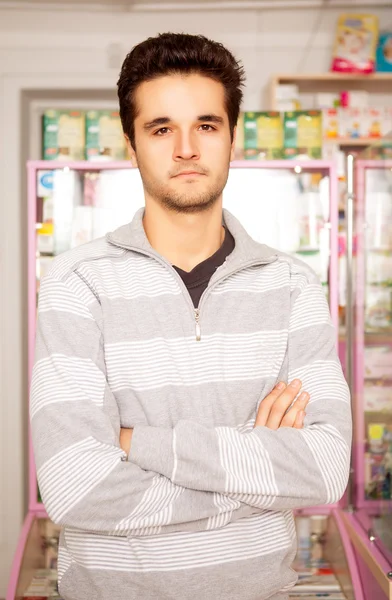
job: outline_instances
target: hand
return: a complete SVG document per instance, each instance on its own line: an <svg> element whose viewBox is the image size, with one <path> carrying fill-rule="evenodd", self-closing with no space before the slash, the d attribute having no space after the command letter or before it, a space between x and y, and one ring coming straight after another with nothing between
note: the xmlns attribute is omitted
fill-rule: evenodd
<svg viewBox="0 0 392 600"><path fill-rule="evenodd" d="M287 385L282 382L275 387L270 394L263 399L259 406L254 427L259 426L265 426L271 429L275 430L281 427L302 428L305 415L305 409L310 397L308 393L302 392L291 408L286 412L290 406L300 390L302 385L301 381L297 379Z"/></svg>
<svg viewBox="0 0 392 600"><path fill-rule="evenodd" d="M133 428L121 428L120 431L120 447L121 447L123 451L125 451L128 456L130 451L133 431Z"/></svg>

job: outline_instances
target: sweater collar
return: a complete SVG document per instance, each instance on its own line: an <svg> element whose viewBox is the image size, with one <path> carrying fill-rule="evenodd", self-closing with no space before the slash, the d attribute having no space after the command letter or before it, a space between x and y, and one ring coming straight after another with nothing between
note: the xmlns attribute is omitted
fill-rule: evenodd
<svg viewBox="0 0 392 600"><path fill-rule="evenodd" d="M235 243L235 248L225 261L230 270L239 268L245 264L274 262L277 258L278 253L273 249L265 244L261 244L252 239L237 219L228 211L228 210L223 209L222 219L224 224L234 237ZM152 247L147 238L143 224L144 206L136 212L132 221L125 225L106 235L108 242L121 248L132 250L146 254L164 260Z"/></svg>

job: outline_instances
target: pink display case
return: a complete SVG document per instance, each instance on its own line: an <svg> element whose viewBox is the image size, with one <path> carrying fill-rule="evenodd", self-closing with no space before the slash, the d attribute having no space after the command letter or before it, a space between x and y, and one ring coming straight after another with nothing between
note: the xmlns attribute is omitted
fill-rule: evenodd
<svg viewBox="0 0 392 600"><path fill-rule="evenodd" d="M337 176L334 163L325 161L233 161L224 195L224 206L238 217L254 238L296 255L309 263L319 274L328 296L332 318L338 331L338 221ZM36 305L39 280L53 256L73 246L103 234L114 227L130 220L136 209L144 203L140 175L128 162L73 162L35 161L28 163L28 336L28 374L30 383L34 357ZM15 556L6 599L22 598L34 569L55 566L54 548L58 529L48 518L39 497L31 440L29 434L29 498L28 511ZM325 531L317 543L322 543L326 558L348 600L364 600L359 570L344 520L343 510L348 504L345 496L340 503L298 511L297 518L325 517ZM277 240L265 238L274 231Z"/></svg>
<svg viewBox="0 0 392 600"><path fill-rule="evenodd" d="M391 484L392 468L392 159L386 156L392 154L392 140L385 140L374 147L367 149L364 157L358 157L354 164L355 198L354 229L357 235L357 257L354 278L354 315L353 358L354 374L353 389L355 432L353 447L353 510L344 517L357 560L366 597L377 600L392 599L392 488Z"/></svg>

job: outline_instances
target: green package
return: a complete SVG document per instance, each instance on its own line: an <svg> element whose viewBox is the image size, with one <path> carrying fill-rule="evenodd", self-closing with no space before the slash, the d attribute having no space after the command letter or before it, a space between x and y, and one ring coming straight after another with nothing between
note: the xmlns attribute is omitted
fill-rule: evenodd
<svg viewBox="0 0 392 600"><path fill-rule="evenodd" d="M284 149L283 154L284 158L296 158L300 156L305 158L314 159L320 159L322 156L322 115L321 111L315 110L311 111L298 111L286 112L284 115Z"/></svg>
<svg viewBox="0 0 392 600"><path fill-rule="evenodd" d="M64 110L47 110L43 115L43 156L44 160L84 160L85 134L85 123L84 112L73 110L68 111Z"/></svg>
<svg viewBox="0 0 392 600"><path fill-rule="evenodd" d="M268 111L266 112L245 112L244 117L244 155L246 159L265 160L274 159L278 159L282 157L283 141L283 127L280 113L275 111Z"/></svg>
<svg viewBox="0 0 392 600"><path fill-rule="evenodd" d="M99 157L109 158L113 160L125 160L127 156L126 146L120 117L118 111L104 110L95 110L86 112L86 160L93 160Z"/></svg>

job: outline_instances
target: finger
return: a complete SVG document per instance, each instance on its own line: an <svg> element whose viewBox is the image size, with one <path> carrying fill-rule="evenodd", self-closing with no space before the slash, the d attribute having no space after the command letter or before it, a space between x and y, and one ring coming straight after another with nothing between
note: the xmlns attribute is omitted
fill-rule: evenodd
<svg viewBox="0 0 392 600"><path fill-rule="evenodd" d="M276 400L285 389L287 385L283 382L279 382L275 387L261 402L259 406L258 411L256 418L255 425L253 426L263 426L266 424L270 411L271 407Z"/></svg>
<svg viewBox="0 0 392 600"><path fill-rule="evenodd" d="M300 380L297 379L292 381L280 395L276 400L272 406L266 424L266 426L272 429L278 429L285 414L287 410L293 402L299 392L301 388L302 384Z"/></svg>
<svg viewBox="0 0 392 600"><path fill-rule="evenodd" d="M302 392L298 398L285 414L281 422L280 427L293 427L298 413L302 410L304 410L309 401L310 395L306 392Z"/></svg>
<svg viewBox="0 0 392 600"><path fill-rule="evenodd" d="M304 424L304 419L306 415L305 411L299 411L296 416L295 422L294 423L293 428L302 429Z"/></svg>

